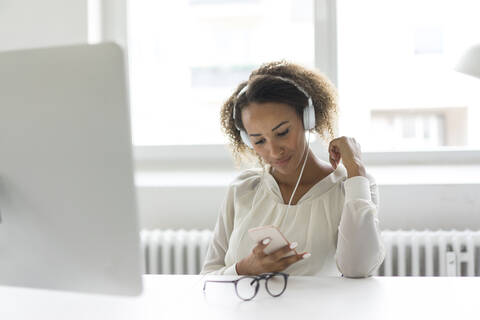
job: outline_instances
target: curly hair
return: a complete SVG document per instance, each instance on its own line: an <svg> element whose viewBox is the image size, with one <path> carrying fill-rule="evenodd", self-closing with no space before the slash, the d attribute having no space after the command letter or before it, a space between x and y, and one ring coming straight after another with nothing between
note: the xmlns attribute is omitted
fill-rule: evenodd
<svg viewBox="0 0 480 320"><path fill-rule="evenodd" d="M221 124L222 130L229 140L229 145L237 166L241 163L243 159L251 159L256 157L263 167L263 160L251 149L243 143L238 128L245 129L241 120L241 111L251 103L257 103L274 102L287 104L295 109L298 115L302 118L303 109L307 104L307 96L297 88L302 88L311 98L314 106L316 123L313 131L317 133L326 141L334 137L334 129L337 113L337 93L334 86L327 77L317 72L309 70L302 66L282 60L263 64L251 73L248 80L239 84L234 92L221 107ZM298 87L287 81L283 81L282 78L292 80ZM235 108L235 120L233 114Z"/></svg>

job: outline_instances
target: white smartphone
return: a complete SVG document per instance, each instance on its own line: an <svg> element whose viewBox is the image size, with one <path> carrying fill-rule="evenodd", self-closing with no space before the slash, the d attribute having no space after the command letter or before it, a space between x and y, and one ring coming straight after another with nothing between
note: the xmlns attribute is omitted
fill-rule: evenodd
<svg viewBox="0 0 480 320"><path fill-rule="evenodd" d="M271 241L264 250L264 254L269 254L285 246L290 244L290 243L277 227L272 225L264 226L252 228L248 230L249 235L251 239L257 243L262 241L266 238L270 238ZM291 251L284 256L285 257L293 255L297 253L295 249Z"/></svg>

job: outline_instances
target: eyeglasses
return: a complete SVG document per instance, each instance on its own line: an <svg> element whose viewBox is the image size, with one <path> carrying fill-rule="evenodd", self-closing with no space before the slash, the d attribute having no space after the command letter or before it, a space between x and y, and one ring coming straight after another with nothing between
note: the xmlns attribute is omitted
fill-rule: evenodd
<svg viewBox="0 0 480 320"><path fill-rule="evenodd" d="M285 291L287 284L287 280L289 275L281 272L275 272L271 273L264 273L259 275L249 276L243 276L235 280L207 280L204 282L203 291L205 292L207 282L228 283L233 283L235 286L235 290L238 297L243 300L247 301L251 300L255 297L258 292L260 285L260 280L265 279L265 287L267 291L271 296L276 297L280 296Z"/></svg>

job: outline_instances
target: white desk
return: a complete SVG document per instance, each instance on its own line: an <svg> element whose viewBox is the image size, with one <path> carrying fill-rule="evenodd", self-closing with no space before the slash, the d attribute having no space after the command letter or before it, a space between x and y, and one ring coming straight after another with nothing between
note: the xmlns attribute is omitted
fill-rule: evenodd
<svg viewBox="0 0 480 320"><path fill-rule="evenodd" d="M439 277L381 277L362 279L353 279L329 277L290 277L287 289L282 296L275 298L271 297L266 293L263 280L258 294L254 300L246 302L239 300L235 294L233 284L208 284L206 295L202 292L203 281L201 276L145 275L144 280L145 291L142 296L133 298L102 296L0 286L0 319L10 320L21 319L74 319L130 319L224 319L287 319L291 320L310 319L373 319L480 319L480 278ZM231 279L236 278L231 276L210 276L209 279Z"/></svg>

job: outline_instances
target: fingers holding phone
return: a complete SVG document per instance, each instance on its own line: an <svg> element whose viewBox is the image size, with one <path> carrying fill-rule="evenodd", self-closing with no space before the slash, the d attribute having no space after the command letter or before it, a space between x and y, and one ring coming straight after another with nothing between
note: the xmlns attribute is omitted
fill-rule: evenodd
<svg viewBox="0 0 480 320"><path fill-rule="evenodd" d="M270 238L266 238L259 242L258 242L257 246L254 247L252 251L252 253L253 253L260 258L267 255L265 252L265 250L270 243L271 243L271 239Z"/></svg>
<svg viewBox="0 0 480 320"><path fill-rule="evenodd" d="M248 274L259 274L267 272L277 272L282 271L289 267L292 264L304 258L308 258L307 253L297 254L294 248L296 246L291 247L294 243L287 245L268 254L264 252L270 243L267 239L265 242L261 241L253 248L251 254L237 263L237 271L239 275Z"/></svg>
<svg viewBox="0 0 480 320"><path fill-rule="evenodd" d="M297 245L296 241L292 243L281 248L275 251L268 255L268 259L274 264L275 264L282 269L274 271L281 271L285 269L294 263L300 260L305 259L310 257L309 253L305 252L298 254L295 249Z"/></svg>
<svg viewBox="0 0 480 320"><path fill-rule="evenodd" d="M287 239L277 227L272 225L253 228L248 230L249 236L256 244L250 255L238 262L236 266L238 274L258 274L268 272L275 272L282 271L292 264L302 259L308 258L310 254L305 252L298 254L295 249L297 244L295 242L290 243Z"/></svg>

